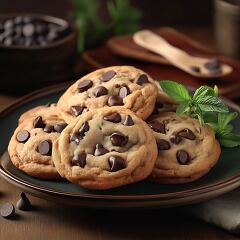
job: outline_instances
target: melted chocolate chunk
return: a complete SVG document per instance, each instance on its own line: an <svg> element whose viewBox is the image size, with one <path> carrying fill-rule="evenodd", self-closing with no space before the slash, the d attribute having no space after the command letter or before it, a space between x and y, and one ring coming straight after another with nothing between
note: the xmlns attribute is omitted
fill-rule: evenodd
<svg viewBox="0 0 240 240"><path fill-rule="evenodd" d="M37 151L42 155L44 155L51 156L52 150L52 142L47 140L44 141L41 142L41 144L40 142L37 148Z"/></svg>
<svg viewBox="0 0 240 240"><path fill-rule="evenodd" d="M113 145L116 146L122 146L126 145L128 141L128 137L125 136L119 133L113 133L110 137L110 139Z"/></svg>
<svg viewBox="0 0 240 240"><path fill-rule="evenodd" d="M79 90L77 91L81 93L87 90L93 86L93 82L90 80L85 80L81 81L78 85L77 89Z"/></svg>
<svg viewBox="0 0 240 240"><path fill-rule="evenodd" d="M45 132L49 133L54 132L54 127L51 125L46 125L44 129L42 130Z"/></svg>
<svg viewBox="0 0 240 240"><path fill-rule="evenodd" d="M27 141L30 137L30 133L26 130L21 130L23 131L18 132L16 136L18 142L23 143L27 142Z"/></svg>
<svg viewBox="0 0 240 240"><path fill-rule="evenodd" d="M141 75L140 75L138 79L137 78L136 82L138 85L142 85L149 82L148 79L147 75L143 74Z"/></svg>
<svg viewBox="0 0 240 240"><path fill-rule="evenodd" d="M195 140L196 138L195 134L189 129L187 128L185 129L184 129L179 132L178 131L178 135L184 138L191 140Z"/></svg>
<svg viewBox="0 0 240 240"><path fill-rule="evenodd" d="M102 86L99 86L95 88L94 87L93 94L96 98L97 97L103 96L108 94L108 89Z"/></svg>
<svg viewBox="0 0 240 240"><path fill-rule="evenodd" d="M108 106L119 106L123 105L123 103L122 98L121 98L118 96L110 96L108 99Z"/></svg>
<svg viewBox="0 0 240 240"><path fill-rule="evenodd" d="M123 86L119 89L119 93L118 94L120 98L124 98L128 95L130 94L130 90L129 90L128 86Z"/></svg>
<svg viewBox="0 0 240 240"><path fill-rule="evenodd" d="M101 76L101 81L106 82L112 79L116 74L116 72L112 70L110 71L109 71L105 73Z"/></svg>
<svg viewBox="0 0 240 240"><path fill-rule="evenodd" d="M82 137L85 136L85 132L89 131L89 126L88 122L84 122L80 129L79 128L79 132Z"/></svg>
<svg viewBox="0 0 240 240"><path fill-rule="evenodd" d="M204 65L205 68L211 71L212 70L218 69L221 68L221 63L219 59L215 58L213 59L210 61L209 61L206 63Z"/></svg>
<svg viewBox="0 0 240 240"><path fill-rule="evenodd" d="M170 149L170 145L169 142L163 139L157 139L156 143L157 142L158 151L159 150L166 150Z"/></svg>
<svg viewBox="0 0 240 240"><path fill-rule="evenodd" d="M190 70L196 73L200 73L200 68L197 66L190 66Z"/></svg>
<svg viewBox="0 0 240 240"><path fill-rule="evenodd" d="M82 138L82 137L79 132L76 132L72 134L70 138L70 142L75 142L76 144L80 144L79 143Z"/></svg>
<svg viewBox="0 0 240 240"><path fill-rule="evenodd" d="M87 156L85 152L82 152L77 155L74 155L72 159L72 165L74 166L78 166L82 168L84 168L86 164L86 158Z"/></svg>
<svg viewBox="0 0 240 240"><path fill-rule="evenodd" d="M112 156L110 157L109 157L108 161L110 166L110 170L111 172L115 172L120 170L126 168L126 163L124 159L120 157L116 156Z"/></svg>
<svg viewBox="0 0 240 240"><path fill-rule="evenodd" d="M173 135L170 137L170 141L175 144L179 144L182 140L182 139L183 138L178 135Z"/></svg>
<svg viewBox="0 0 240 240"><path fill-rule="evenodd" d="M166 133L165 124L164 123L152 122L153 123L149 123L149 125L153 131L165 134Z"/></svg>
<svg viewBox="0 0 240 240"><path fill-rule="evenodd" d="M131 126L134 125L134 122L131 116L129 114L127 117L126 115L125 121L124 119L123 125L127 126Z"/></svg>
<svg viewBox="0 0 240 240"><path fill-rule="evenodd" d="M96 144L94 154L94 156L100 156L105 154L109 152L106 148L104 148L102 144Z"/></svg>
<svg viewBox="0 0 240 240"><path fill-rule="evenodd" d="M185 165L189 163L190 159L190 157L188 153L184 150L179 150L176 155L178 163L182 165Z"/></svg>
<svg viewBox="0 0 240 240"><path fill-rule="evenodd" d="M39 117L36 117L33 123L33 127L36 128L43 128L47 125L43 122L43 120L41 116L37 116Z"/></svg>
<svg viewBox="0 0 240 240"><path fill-rule="evenodd" d="M121 122L121 115L118 113L113 113L109 115L103 117L104 120L109 121L114 123L118 123Z"/></svg>
<svg viewBox="0 0 240 240"><path fill-rule="evenodd" d="M54 125L54 129L56 132L61 133L63 130L67 125L67 123L59 123L61 124L56 124Z"/></svg>
<svg viewBox="0 0 240 240"><path fill-rule="evenodd" d="M70 114L71 114L77 117L78 115L79 117L80 113L81 115L85 107L77 106L71 106L70 109Z"/></svg>

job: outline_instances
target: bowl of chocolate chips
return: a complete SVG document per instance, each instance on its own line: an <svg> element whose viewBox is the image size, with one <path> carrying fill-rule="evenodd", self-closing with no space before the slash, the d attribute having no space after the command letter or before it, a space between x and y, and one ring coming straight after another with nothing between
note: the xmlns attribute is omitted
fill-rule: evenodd
<svg viewBox="0 0 240 240"><path fill-rule="evenodd" d="M17 94L22 94L41 87L49 85L72 78L74 73L74 67L76 59L77 48L76 39L76 33L73 26L68 22L66 20L55 17L38 14L15 14L11 15L0 15L0 71L1 77L0 92L5 92Z"/></svg>

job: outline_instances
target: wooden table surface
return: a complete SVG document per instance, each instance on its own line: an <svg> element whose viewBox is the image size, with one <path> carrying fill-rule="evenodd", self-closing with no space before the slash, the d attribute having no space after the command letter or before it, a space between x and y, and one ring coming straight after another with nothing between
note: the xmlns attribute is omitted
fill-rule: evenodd
<svg viewBox="0 0 240 240"><path fill-rule="evenodd" d="M77 239L90 240L129 239L129 240L156 239L186 239L193 240L197 239L226 240L233 240L238 238L218 228L205 223L191 217L174 209L162 210L146 210L142 211L138 210L130 211L91 210L87 209L66 206L29 196L29 198L34 207L32 211L23 212L17 210L16 218L9 220L0 217L0 240L29 240L44 240L48 239L61 240L73 240ZM0 178L0 205L9 202L16 204L21 192L4 180ZM205 39L209 46L213 46L211 32L207 30L198 31L180 28L186 33L193 37ZM0 111L14 100L14 97L4 95L0 95Z"/></svg>

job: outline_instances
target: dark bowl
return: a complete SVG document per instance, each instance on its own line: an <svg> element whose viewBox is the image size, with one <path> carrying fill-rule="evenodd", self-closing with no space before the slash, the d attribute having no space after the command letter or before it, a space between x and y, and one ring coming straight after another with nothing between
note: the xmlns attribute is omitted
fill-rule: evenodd
<svg viewBox="0 0 240 240"><path fill-rule="evenodd" d="M6 93L22 94L41 87L66 80L70 80L74 74L74 68L76 60L77 50L76 32L73 26L72 26L65 20L55 17L39 14L10 14L6 15L0 15L0 19L6 19L15 17L20 15L23 16L29 16L33 18L45 21L62 26L70 25L71 31L64 37L54 42L44 46L7 46L0 44L0 91Z"/></svg>

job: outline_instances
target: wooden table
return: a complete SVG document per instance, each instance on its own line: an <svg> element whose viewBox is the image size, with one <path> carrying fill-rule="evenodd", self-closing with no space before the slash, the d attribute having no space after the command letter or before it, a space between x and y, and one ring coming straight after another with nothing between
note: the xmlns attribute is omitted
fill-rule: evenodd
<svg viewBox="0 0 240 240"><path fill-rule="evenodd" d="M73 240L77 239L90 240L127 239L131 240L152 239L178 239L201 240L205 239L218 240L233 240L238 238L220 229L190 217L183 213L179 213L176 209L161 210L127 211L128 210L120 211L81 209L66 206L29 196L31 201L34 206L34 210L25 212L19 210L14 220L8 220L0 217L0 240L29 240L27 239L36 240L48 239L61 240ZM0 205L6 202L16 203L20 195L20 191L0 178ZM181 28L185 32L194 37L203 39L211 45L212 39L209 30L193 31ZM0 110L5 107L15 99L8 96L0 95Z"/></svg>

